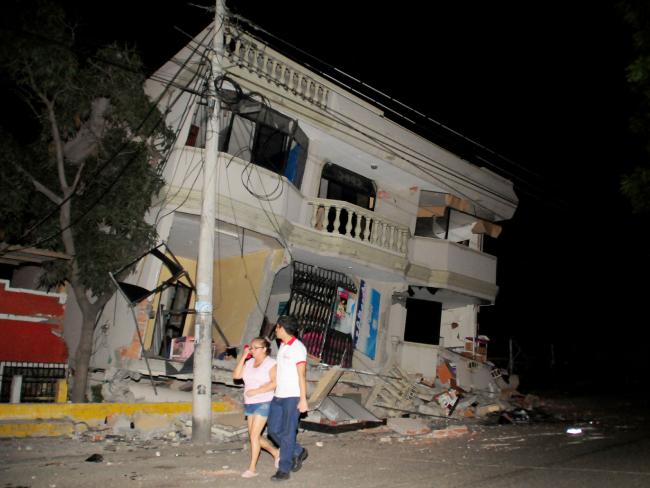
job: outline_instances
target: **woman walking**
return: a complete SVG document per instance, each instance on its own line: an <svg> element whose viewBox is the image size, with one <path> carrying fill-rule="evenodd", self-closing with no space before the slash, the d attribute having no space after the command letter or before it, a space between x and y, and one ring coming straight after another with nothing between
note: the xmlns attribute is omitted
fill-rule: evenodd
<svg viewBox="0 0 650 488"><path fill-rule="evenodd" d="M251 478L257 476L256 465L261 449L268 451L274 458L276 467L279 460L279 452L262 434L268 418L271 403L276 385L276 361L269 356L270 350L270 344L265 338L257 337L251 341L251 346L245 345L243 353L240 357L233 372L233 379L243 379L245 387L244 392L245 415L247 416L248 429L251 447L251 459L249 468L241 475L245 478Z"/></svg>

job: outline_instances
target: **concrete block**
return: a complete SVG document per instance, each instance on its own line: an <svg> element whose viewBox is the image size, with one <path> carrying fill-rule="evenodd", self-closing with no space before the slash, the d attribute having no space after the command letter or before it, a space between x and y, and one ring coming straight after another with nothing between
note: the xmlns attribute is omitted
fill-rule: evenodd
<svg viewBox="0 0 650 488"><path fill-rule="evenodd" d="M501 406L497 404L491 404L489 405L481 406L476 408L476 416L481 417L489 414L492 413L498 412L502 410Z"/></svg>
<svg viewBox="0 0 650 488"><path fill-rule="evenodd" d="M387 419L387 426L393 430L403 435L420 435L430 433L431 429L419 419L403 418L397 417Z"/></svg>
<svg viewBox="0 0 650 488"><path fill-rule="evenodd" d="M432 434L432 438L438 439L458 437L468 434L469 430L467 426L455 426L453 427L449 427L444 429L434 430Z"/></svg>
<svg viewBox="0 0 650 488"><path fill-rule="evenodd" d="M174 419L166 415L152 414L144 414L138 413L133 415L133 422L134 428L138 431L139 435L143 435L144 437L148 437L169 432L175 430Z"/></svg>

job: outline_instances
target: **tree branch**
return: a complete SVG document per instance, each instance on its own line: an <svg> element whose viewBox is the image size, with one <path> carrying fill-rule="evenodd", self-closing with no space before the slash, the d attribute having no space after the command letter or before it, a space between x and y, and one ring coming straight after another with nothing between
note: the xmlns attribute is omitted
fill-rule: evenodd
<svg viewBox="0 0 650 488"><path fill-rule="evenodd" d="M54 110L54 102L39 93L47 109L48 116L50 123L56 151L57 168L60 184L64 194L69 195L69 186L65 174L64 162L63 147Z"/></svg>
<svg viewBox="0 0 650 488"><path fill-rule="evenodd" d="M80 165L77 171L71 188L71 192L74 193L76 190L78 185L85 165L85 161L83 161Z"/></svg>
<svg viewBox="0 0 650 488"><path fill-rule="evenodd" d="M103 136L107 125L105 117L110 107L110 102L108 98L103 97L92 100L91 107L91 113L88 119L82 125L75 136L63 146L64 155L66 160L74 164L79 164L90 156L98 152L98 147Z"/></svg>
<svg viewBox="0 0 650 488"><path fill-rule="evenodd" d="M22 173L28 177L37 190L43 194L49 199L59 206L63 199L63 198L58 196L51 190L41 183L30 173L18 163L12 161L13 165Z"/></svg>

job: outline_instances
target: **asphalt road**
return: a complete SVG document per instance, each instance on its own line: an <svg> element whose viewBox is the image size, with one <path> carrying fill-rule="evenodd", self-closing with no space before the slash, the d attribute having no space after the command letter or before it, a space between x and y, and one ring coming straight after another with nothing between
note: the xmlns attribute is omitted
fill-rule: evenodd
<svg viewBox="0 0 650 488"><path fill-rule="evenodd" d="M270 456L263 457L258 466L259 477L243 480L239 475L247 468L248 452L241 441L198 446L185 442L118 440L93 442L70 439L13 439L0 441L0 488L122 487L211 487L278 486L375 488L380 487L500 488L519 487L584 487L623 488L650 487L650 416L638 404L610 402L607 406L597 399L582 405L582 412L563 410L561 420L512 425L489 425L468 424L469 434L454 439L434 439L426 437L407 437L386 431L360 431L337 435L303 432L300 437L310 454L301 471L292 475L289 481L278 483L268 480L274 471ZM97 463L85 461L92 454L102 455L102 461ZM568 427L581 427L582 434L572 435L566 432Z"/></svg>

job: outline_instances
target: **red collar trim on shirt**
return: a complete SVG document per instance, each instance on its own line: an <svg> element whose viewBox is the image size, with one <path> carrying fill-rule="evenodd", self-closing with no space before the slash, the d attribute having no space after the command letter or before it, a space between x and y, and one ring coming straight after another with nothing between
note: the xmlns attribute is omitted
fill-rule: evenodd
<svg viewBox="0 0 650 488"><path fill-rule="evenodd" d="M287 345L291 345L296 341L296 337L294 336L292 336L288 341L284 342Z"/></svg>

